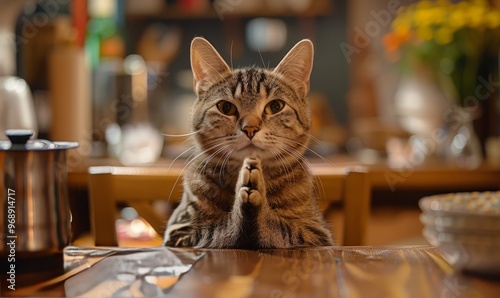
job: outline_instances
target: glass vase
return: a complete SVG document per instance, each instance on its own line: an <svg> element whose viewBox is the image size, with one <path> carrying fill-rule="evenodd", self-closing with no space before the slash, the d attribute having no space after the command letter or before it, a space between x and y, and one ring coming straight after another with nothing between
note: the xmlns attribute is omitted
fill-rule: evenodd
<svg viewBox="0 0 500 298"><path fill-rule="evenodd" d="M469 107L453 106L451 109L450 118L448 122L448 127L447 150L446 155L449 162L460 167L467 168L476 168L482 163L483 159L481 145L473 126L473 122L476 112L475 108Z"/></svg>

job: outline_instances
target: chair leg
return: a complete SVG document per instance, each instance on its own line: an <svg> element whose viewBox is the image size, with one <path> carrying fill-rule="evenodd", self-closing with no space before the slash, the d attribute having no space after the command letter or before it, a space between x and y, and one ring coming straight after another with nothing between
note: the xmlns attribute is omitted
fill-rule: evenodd
<svg viewBox="0 0 500 298"><path fill-rule="evenodd" d="M344 207L344 234L343 245L348 246L364 245L367 222L370 214L371 194L371 189L369 179L366 170L362 169L350 169L347 175L345 184Z"/></svg>
<svg viewBox="0 0 500 298"><path fill-rule="evenodd" d="M115 201L113 195L112 174L108 173L101 173L103 174L95 174L89 175L89 181L90 189L89 193L91 214L92 230L96 246L118 246L115 224L116 223L115 208Z"/></svg>
<svg viewBox="0 0 500 298"><path fill-rule="evenodd" d="M165 230L167 221L159 216L155 211L149 202L129 201L128 204L131 207L137 210L138 214L146 220L158 234L162 237Z"/></svg>

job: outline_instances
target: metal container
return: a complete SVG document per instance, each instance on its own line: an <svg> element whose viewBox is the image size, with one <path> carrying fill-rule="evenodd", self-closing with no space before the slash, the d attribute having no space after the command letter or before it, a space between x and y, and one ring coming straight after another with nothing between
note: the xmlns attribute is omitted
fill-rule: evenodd
<svg viewBox="0 0 500 298"><path fill-rule="evenodd" d="M70 223L71 219L68 196L67 181L66 150L78 147L78 142L52 142L45 140L30 140L34 132L30 130L7 130L5 133L11 141L0 141L0 191L1 195L0 214L0 250L3 262L11 262L9 256L14 254L16 262L28 258L42 258L61 253L63 248L70 243L71 233Z"/></svg>

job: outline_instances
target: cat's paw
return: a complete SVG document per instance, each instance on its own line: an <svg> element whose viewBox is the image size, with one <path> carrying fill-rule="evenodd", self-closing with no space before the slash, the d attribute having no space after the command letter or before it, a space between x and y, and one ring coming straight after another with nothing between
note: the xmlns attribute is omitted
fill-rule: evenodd
<svg viewBox="0 0 500 298"><path fill-rule="evenodd" d="M260 206L262 201L262 198L260 192L256 190L248 188L249 187L242 187L240 190L240 196L243 202L255 206Z"/></svg>
<svg viewBox="0 0 500 298"><path fill-rule="evenodd" d="M192 237L188 235L187 235L176 238L172 238L168 240L165 242L165 246L174 247L190 247L194 246L193 244Z"/></svg>
<svg viewBox="0 0 500 298"><path fill-rule="evenodd" d="M164 246L181 247L191 247L196 245L198 241L196 231L190 224L175 224L166 228L167 230L165 234L165 239Z"/></svg>
<svg viewBox="0 0 500 298"><path fill-rule="evenodd" d="M259 206L262 204L264 192L264 180L263 180L261 163L260 159L254 158L248 158L244 160L239 176L238 191L243 203L248 203L255 206Z"/></svg>

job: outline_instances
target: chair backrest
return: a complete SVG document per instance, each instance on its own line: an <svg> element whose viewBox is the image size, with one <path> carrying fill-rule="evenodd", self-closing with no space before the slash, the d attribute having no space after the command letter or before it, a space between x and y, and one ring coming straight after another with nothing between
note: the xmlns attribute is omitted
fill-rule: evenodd
<svg viewBox="0 0 500 298"><path fill-rule="evenodd" d="M89 188L92 232L97 246L118 246L115 227L117 203L122 203L136 209L141 217L148 221L159 234L163 235L166 223L164 218L160 218L152 206L151 201L170 198L172 203L176 203L181 196L182 188L182 167L173 167L166 169L155 167L106 167L89 167ZM312 164L311 170L317 181L319 198L318 203L321 210L326 210L334 202L343 202L344 220L342 245L363 245L368 217L369 217L371 189L366 168L360 167L337 167L328 165Z"/></svg>

